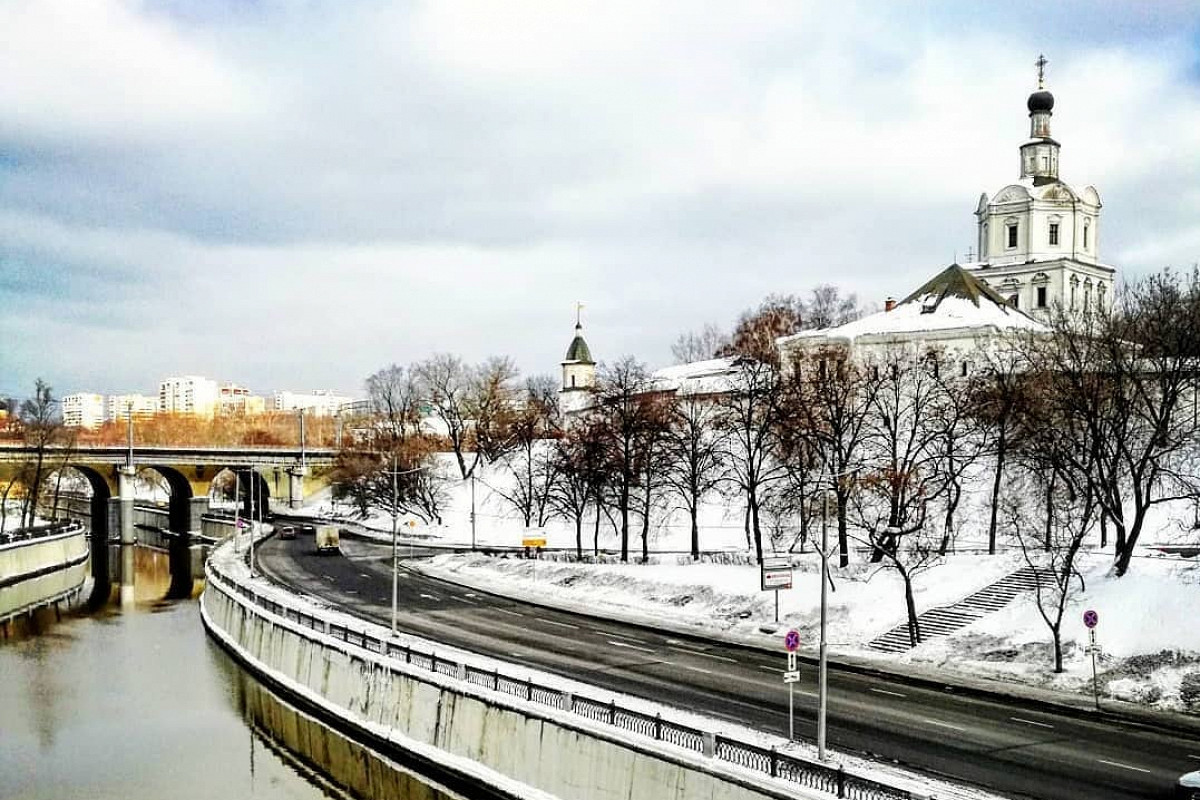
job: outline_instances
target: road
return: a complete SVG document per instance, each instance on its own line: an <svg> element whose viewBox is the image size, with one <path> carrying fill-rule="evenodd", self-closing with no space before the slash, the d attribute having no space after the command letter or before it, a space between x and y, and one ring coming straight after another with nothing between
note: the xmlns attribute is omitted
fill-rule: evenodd
<svg viewBox="0 0 1200 800"><path fill-rule="evenodd" d="M967 697L830 668L828 735L831 748L871 755L1018 798L1113 800L1135 798L1169 798L1178 775L1200 767L1200 737L1050 714L1023 704ZM780 677L784 659L757 650L650 631L640 627L551 610L466 589L403 570L399 590L399 627L404 631L514 663L532 666L599 686L787 736L787 693ZM261 569L277 581L328 600L359 616L388 625L391 605L390 546L343 536L341 556L316 556L310 535L289 541L268 540L257 552ZM796 693L796 736L815 740L817 696L814 669L804 669Z"/></svg>

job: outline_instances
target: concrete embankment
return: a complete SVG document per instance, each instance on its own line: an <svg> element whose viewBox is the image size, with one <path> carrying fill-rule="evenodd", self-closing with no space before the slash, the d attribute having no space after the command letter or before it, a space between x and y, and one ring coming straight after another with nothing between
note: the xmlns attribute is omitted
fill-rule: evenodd
<svg viewBox="0 0 1200 800"><path fill-rule="evenodd" d="M223 545L208 562L201 614L211 634L273 691L332 726L451 789L486 797L657 800L668 797L756 800L768 798L830 798L842 790L846 796L912 798L915 794L779 753L765 741L739 740L696 727L696 718L632 698L588 696L584 686L405 636L391 637L386 631L249 577L245 564Z"/></svg>
<svg viewBox="0 0 1200 800"><path fill-rule="evenodd" d="M86 577L89 552L86 530L80 525L68 525L0 545L0 623L42 607L73 598L80 592Z"/></svg>

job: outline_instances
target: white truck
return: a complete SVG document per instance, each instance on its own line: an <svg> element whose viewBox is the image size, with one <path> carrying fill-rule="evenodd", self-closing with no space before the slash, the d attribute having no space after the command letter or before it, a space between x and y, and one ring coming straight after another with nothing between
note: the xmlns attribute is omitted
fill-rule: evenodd
<svg viewBox="0 0 1200 800"><path fill-rule="evenodd" d="M334 525L316 525L315 536L317 554L340 553L339 534L339 528Z"/></svg>

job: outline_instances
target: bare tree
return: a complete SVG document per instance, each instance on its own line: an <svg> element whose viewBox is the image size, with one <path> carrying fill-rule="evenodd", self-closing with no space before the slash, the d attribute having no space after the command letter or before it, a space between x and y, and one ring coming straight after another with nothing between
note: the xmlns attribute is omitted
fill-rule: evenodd
<svg viewBox="0 0 1200 800"><path fill-rule="evenodd" d="M621 561L628 562L629 521L632 499L641 476L640 468L647 425L647 408L649 377L646 367L632 357L627 356L611 366L602 365L597 386L596 403L592 411L593 420L604 439L611 471L608 483L613 493L615 506L620 518Z"/></svg>
<svg viewBox="0 0 1200 800"><path fill-rule="evenodd" d="M510 358L504 357L492 357L469 371L469 386L466 405L469 418L475 456L466 476L474 473L481 459L491 462L502 458L515 443L513 427L518 410L518 391L515 384L519 373Z"/></svg>
<svg viewBox="0 0 1200 800"><path fill-rule="evenodd" d="M664 480L687 512L690 523L690 548L693 559L700 559L700 544L698 514L702 503L718 486L725 477L720 458L726 448L718 422L720 409L713 399L694 394L674 395L670 408L667 450L668 465L664 472Z"/></svg>
<svg viewBox="0 0 1200 800"><path fill-rule="evenodd" d="M838 287L828 284L820 284L812 290L810 299L805 306L803 325L804 329L817 329L833 327L858 319L862 316L862 309L855 294L843 295Z"/></svg>
<svg viewBox="0 0 1200 800"><path fill-rule="evenodd" d="M458 356L446 353L440 353L412 366L422 395L442 425L456 459L462 479L466 479L471 471L467 465L466 454L469 442L469 396L471 389L469 371Z"/></svg>
<svg viewBox="0 0 1200 800"><path fill-rule="evenodd" d="M779 455L780 422L783 410L780 372L771 363L748 357L740 357L735 363L736 371L730 378L731 390L720 397L719 426L723 433L724 459L728 465L728 481L738 488L746 503L745 530L748 546L753 548L758 562L762 560L762 507L767 494L788 475Z"/></svg>
<svg viewBox="0 0 1200 800"><path fill-rule="evenodd" d="M988 554L996 553L1000 499L1007 462L1011 451L1020 444L1022 410L1026 404L1030 362L1028 356L1031 340L982 343L975 351L980 360L977 380L972 382L967 398L972 415L985 439L987 450L994 461L989 508L988 541Z"/></svg>
<svg viewBox="0 0 1200 800"><path fill-rule="evenodd" d="M1039 377L1050 390L1056 419L1074 433L1074 441L1091 445L1073 449L1073 471L1088 470L1101 510L1101 519L1111 521L1115 530L1115 574L1125 574L1149 512L1155 505L1196 496L1200 486L1190 468L1197 443L1197 426L1188 399L1194 395L1200 334L1200 279L1195 272L1182 278L1168 271L1147 278L1127 288L1110 315L1094 308L1080 315L1061 309L1054 320L1054 334L1037 351Z"/></svg>
<svg viewBox="0 0 1200 800"><path fill-rule="evenodd" d="M642 430L639 443L639 462L638 467L640 488L641 546L643 564L648 562L648 544L652 515L657 501L661 500L665 483L664 476L669 468L670 462L668 438L670 426L669 417L670 413L669 400L652 393L643 399L642 406Z"/></svg>
<svg viewBox="0 0 1200 800"><path fill-rule="evenodd" d="M804 353L789 366L788 417L790 424L798 426L813 443L823 465L824 480L835 495L837 516L840 567L849 565L848 510L854 488L853 474L861 465L864 443L868 435L868 417L878 385L878 371L848 359L845 350L838 347L825 347Z"/></svg>
<svg viewBox="0 0 1200 800"><path fill-rule="evenodd" d="M367 377L366 385L372 416L373 429L395 440L403 440L417 433L420 428L421 389L416 371L397 364L393 364Z"/></svg>
<svg viewBox="0 0 1200 800"><path fill-rule="evenodd" d="M34 448L33 465L22 515L22 526L27 527L33 524L45 469L45 461L49 448L62 437L63 425L57 410L58 402L53 396L51 387L38 377L35 384L35 396L22 402L20 414L26 444Z"/></svg>
<svg viewBox="0 0 1200 800"><path fill-rule="evenodd" d="M805 312L803 300L793 295L772 294L765 298L757 308L743 312L735 326L730 343L717 351L718 356L742 356L775 365L780 361L776 341L779 337L791 334L801 330Z"/></svg>
<svg viewBox="0 0 1200 800"><path fill-rule="evenodd" d="M520 513L527 528L535 519L539 526L544 525L550 509L550 499L558 472L559 459L554 456L553 440L560 435L558 405L554 396L553 381L549 376L536 376L527 380L522 398L513 409L508 427L510 438L509 452L503 460L504 467L511 477L505 488L493 489Z"/></svg>
<svg viewBox="0 0 1200 800"><path fill-rule="evenodd" d="M707 323L700 330L681 333L671 348L671 353L677 363L687 363L706 360L715 358L719 352L730 344L730 337L720 330L718 326L712 323Z"/></svg>
<svg viewBox="0 0 1200 800"><path fill-rule="evenodd" d="M582 528L587 509L593 506L595 510L595 527L593 533L593 554L598 555L598 536L608 469L607 435L600 424L593 421L571 426L555 444L553 456L557 478L552 486L551 507L556 515L572 522L575 528L576 550L577 558L582 559Z"/></svg>

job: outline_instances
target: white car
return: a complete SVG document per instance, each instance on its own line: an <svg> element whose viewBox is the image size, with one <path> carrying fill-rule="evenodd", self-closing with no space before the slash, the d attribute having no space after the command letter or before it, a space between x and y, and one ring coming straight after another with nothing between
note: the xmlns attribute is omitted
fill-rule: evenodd
<svg viewBox="0 0 1200 800"><path fill-rule="evenodd" d="M1182 775L1177 782L1175 796L1177 800L1200 800L1200 771L1195 771Z"/></svg>

